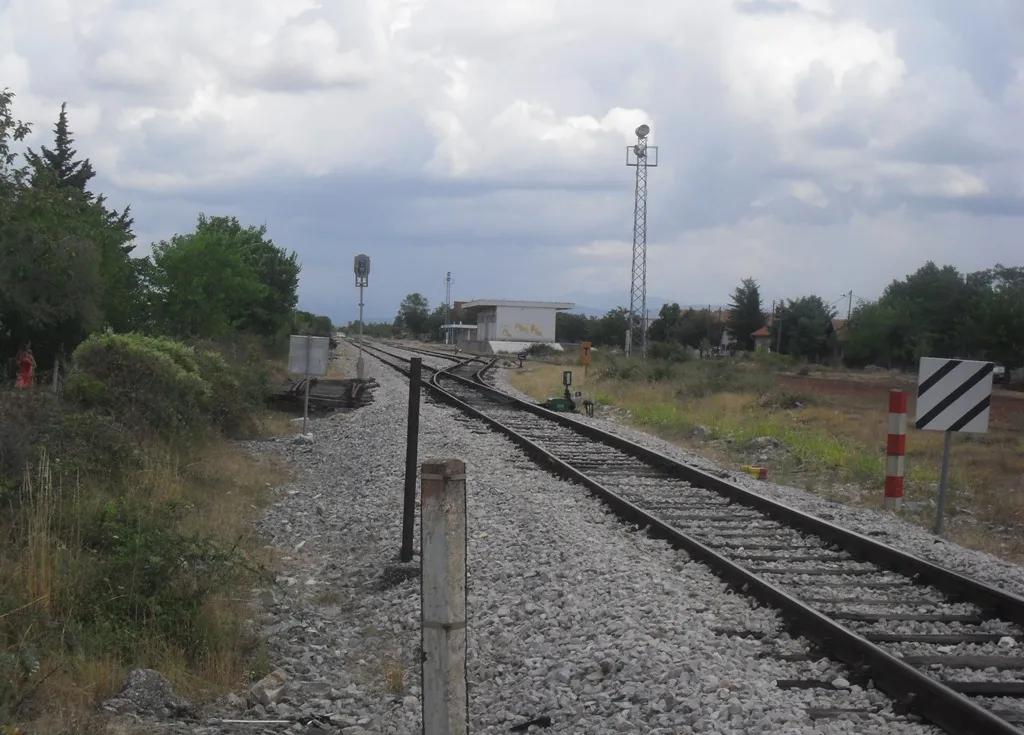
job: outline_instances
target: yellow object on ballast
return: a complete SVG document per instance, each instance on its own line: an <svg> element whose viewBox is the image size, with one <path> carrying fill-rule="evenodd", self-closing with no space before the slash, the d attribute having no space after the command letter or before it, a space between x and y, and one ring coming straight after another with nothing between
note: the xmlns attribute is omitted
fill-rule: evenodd
<svg viewBox="0 0 1024 735"><path fill-rule="evenodd" d="M746 465L742 465L741 470L758 479L767 479L768 473L767 468Z"/></svg>

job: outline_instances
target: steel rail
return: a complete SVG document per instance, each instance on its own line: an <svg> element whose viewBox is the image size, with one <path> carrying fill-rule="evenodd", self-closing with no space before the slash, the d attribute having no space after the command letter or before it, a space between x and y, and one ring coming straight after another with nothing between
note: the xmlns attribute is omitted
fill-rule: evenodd
<svg viewBox="0 0 1024 735"><path fill-rule="evenodd" d="M786 524L839 544L852 554L943 590L1016 622L1024 622L1024 599L964 576L867 537L766 498L640 445L492 388L483 382L483 374L492 367L496 359L476 371L472 380L451 372L472 363L472 359L434 371L426 385L443 401L480 420L516 443L533 459L565 479L581 484L602 500L621 518L682 549L706 565L733 587L782 612L790 629L816 643L827 653L860 674L870 677L878 688L952 735L1021 735L1021 730L967 698L895 657L878 646L675 527L625 499L516 431L442 388L440 378L451 379L482 392L502 404L523 410L638 458L696 486L713 491ZM388 362L389 366L407 375L407 370Z"/></svg>
<svg viewBox="0 0 1024 735"><path fill-rule="evenodd" d="M1020 735L1022 731L963 695L922 673L856 633L666 522L635 505L485 413L451 395L461 409L488 423L566 477L581 483L610 506L619 517L684 550L707 565L733 587L783 612L791 629L818 644L824 650L856 672L870 677L878 688L952 735ZM947 579L958 591L977 590L987 598L998 600L1002 609L1016 603L1016 621L1024 617L1024 600L923 560L889 546L768 499L634 443L504 393L483 383L483 374L490 366L479 369L472 380L451 373L458 365L434 372L429 382L447 395L438 382L443 375L543 418L555 421L573 430L587 429L583 434L676 473L682 479L755 508L786 523L800 527L844 546L850 551L870 550L870 561L898 570L913 569L911 576L925 578L941 589Z"/></svg>

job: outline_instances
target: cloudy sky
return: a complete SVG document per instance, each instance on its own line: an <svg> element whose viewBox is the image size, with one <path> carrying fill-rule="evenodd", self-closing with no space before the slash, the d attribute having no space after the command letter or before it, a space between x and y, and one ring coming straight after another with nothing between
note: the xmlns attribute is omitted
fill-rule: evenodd
<svg viewBox="0 0 1024 735"><path fill-rule="evenodd" d="M556 299L605 308L628 302L634 171L625 166L625 149L638 123L649 122L661 164L650 172L648 292L683 303L724 303L741 277L757 277L765 300L816 293L831 301L850 289L859 298L875 298L887 282L931 259L969 270L1024 261L1024 3L1015 0L203 0L0 0L0 84L16 92L15 111L46 136L62 101L67 101L78 148L100 171L96 187L134 210L141 247L191 227L198 212L236 215L245 223L266 223L273 240L298 252L303 264L301 306L347 320L355 314L352 257L362 251L373 257L366 315L390 318L403 294L419 290L434 304L443 300L445 271L454 273L453 297Z"/></svg>

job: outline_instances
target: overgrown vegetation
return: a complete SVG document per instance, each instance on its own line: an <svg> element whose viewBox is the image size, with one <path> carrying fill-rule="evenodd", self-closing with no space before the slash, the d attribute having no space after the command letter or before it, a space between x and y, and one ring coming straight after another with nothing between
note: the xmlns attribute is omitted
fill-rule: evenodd
<svg viewBox="0 0 1024 735"><path fill-rule="evenodd" d="M610 408L638 428L697 450L731 467L750 464L768 467L772 481L793 484L836 501L874 507L881 507L887 432L887 392L894 386L913 391L913 382L884 372L868 374L828 367L798 368L795 358L763 352L706 360L638 360L598 351L585 376L577 353L565 353L560 366L531 363L511 376L512 384L540 401L559 392L562 370L569 366L574 372L573 386L598 405L598 415ZM1024 476L1024 402L1004 394L995 399L989 435L958 438L952 467L950 505L947 510L947 534L956 541L1016 560L1024 558L1024 503L1020 495L1020 478ZM934 505L942 452L942 433L917 431L910 427L907 444L906 516L929 528L934 519Z"/></svg>
<svg viewBox="0 0 1024 735"><path fill-rule="evenodd" d="M902 280L894 280L876 302L859 302L854 308L852 291L842 300L849 309L849 319L840 318L835 303L813 294L780 301L766 310L756 280L747 278L734 290L729 307L719 310L682 308L676 303L664 305L649 329L649 354L656 359L680 362L689 358L759 349L792 357L804 362L862 367L870 364L913 371L922 356L990 360L1006 367L1006 376L1024 363L1024 267L997 266L964 275L951 266L940 267L930 261ZM596 346L617 349L623 346L629 317L625 309L613 309L600 318L562 312L556 314L556 338L568 344L589 341Z"/></svg>
<svg viewBox="0 0 1024 735"><path fill-rule="evenodd" d="M38 732L80 732L80 716L116 689L127 670L141 666L155 667L191 694L235 688L260 658L237 601L261 567L261 546L250 537L248 522L281 472L270 464L233 448L226 439L260 434L271 369L268 358L285 350L289 331L328 335L334 330L328 317L295 310L300 267L295 254L273 243L263 227L243 226L235 217L198 215L195 231L154 244L152 257L136 258L130 210L109 208L103 196L88 190L95 173L89 159L77 159L66 108L60 110L52 147L21 151L30 128L12 115L13 93L0 92L0 540L0 726L30 723L41 712L49 717ZM59 360L60 381L38 381L33 389L13 388L13 355L28 344L44 371Z"/></svg>
<svg viewBox="0 0 1024 735"><path fill-rule="evenodd" d="M248 368L228 365L219 354L198 350L166 338L101 334L90 337L74 352L66 392L59 398L46 391L0 390L0 481L5 509L0 550L0 673L7 686L0 691L0 715L5 722L109 694L127 668L151 665L192 691L230 687L239 682L255 643L240 626L240 611L231 600L260 567L245 525L275 470L214 440L257 430L258 404L239 387Z"/></svg>

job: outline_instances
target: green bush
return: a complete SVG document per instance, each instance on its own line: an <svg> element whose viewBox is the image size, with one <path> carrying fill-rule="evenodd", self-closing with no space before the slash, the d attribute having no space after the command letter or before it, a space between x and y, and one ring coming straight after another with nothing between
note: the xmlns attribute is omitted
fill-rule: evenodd
<svg viewBox="0 0 1024 735"><path fill-rule="evenodd" d="M779 370L792 368L797 362L795 358L789 355L783 354L762 349L754 352L754 362L765 369L774 370Z"/></svg>
<svg viewBox="0 0 1024 735"><path fill-rule="evenodd" d="M58 401L51 393L40 391L26 391L14 389L1 389L0 394L0 477L7 477L19 485L26 466L35 464L35 457L38 428L48 421L52 415L59 410Z"/></svg>
<svg viewBox="0 0 1024 735"><path fill-rule="evenodd" d="M676 397L684 400L701 398L720 393L753 393L759 396L766 394L771 388L771 382L768 375L734 360L712 360L691 361L680 372Z"/></svg>
<svg viewBox="0 0 1024 735"><path fill-rule="evenodd" d="M533 358L548 357L563 354L555 350L547 344L538 343L531 345L525 350L528 356Z"/></svg>
<svg viewBox="0 0 1024 735"><path fill-rule="evenodd" d="M110 417L90 411L77 411L64 409L56 412L39 428L36 441L39 450L45 450L52 459L51 470L67 484L73 484L82 479L102 479L116 482L122 478L127 471L141 467L141 455L136 441L127 428Z"/></svg>
<svg viewBox="0 0 1024 735"><path fill-rule="evenodd" d="M613 380L633 381L640 379L641 369L641 363L636 360L631 360L626 358L608 357L600 366L597 372L599 378Z"/></svg>
<svg viewBox="0 0 1024 735"><path fill-rule="evenodd" d="M241 387L240 382L220 354L210 351L196 352L197 361L200 375L210 385L204 406L205 411L216 428L229 435L234 435L251 432L256 428L255 416L252 411L253 402Z"/></svg>
<svg viewBox="0 0 1024 735"><path fill-rule="evenodd" d="M75 350L66 389L67 396L84 407L105 412L132 427L149 429L162 436L173 436L193 430L201 424L210 398L211 386L200 376L194 354L171 340L146 337L134 334L103 334L90 337Z"/></svg>
<svg viewBox="0 0 1024 735"><path fill-rule="evenodd" d="M196 536L183 535L174 530L182 509L172 502L154 508L146 508L130 502L109 502L87 520L83 527L82 545L94 553L96 559L83 603L76 612L76 622L100 639L93 642L114 649L118 654L131 657L133 645L141 638L155 634L163 641L178 645L192 657L202 656L201 608L210 595L236 575L245 573L244 566L229 552L219 549L211 542Z"/></svg>
<svg viewBox="0 0 1024 735"><path fill-rule="evenodd" d="M194 433L207 426L229 434L253 430L254 380L247 374L245 387L239 382L238 375L218 353L207 350L198 350L166 338L156 338L135 334L92 336L76 349L66 390L68 397L84 408L103 412L133 428L148 430L159 436L170 438Z"/></svg>
<svg viewBox="0 0 1024 735"><path fill-rule="evenodd" d="M110 416L79 410L60 402L52 393L41 391L0 391L0 487L5 488L5 500L16 505L21 505L21 492L25 471L35 469L44 451L51 458L49 469L58 488L72 487L87 479L118 481L125 472L140 465L139 449L129 430Z"/></svg>
<svg viewBox="0 0 1024 735"><path fill-rule="evenodd" d="M599 366L597 373L599 378L606 379L639 382L668 382L676 380L684 373L685 369L683 362L673 360L657 359L649 359L645 362L635 358L609 358Z"/></svg>
<svg viewBox="0 0 1024 735"><path fill-rule="evenodd" d="M653 342L649 344L648 353L648 357L657 360L662 360L672 362L685 362L691 360L692 356L683 345L677 342Z"/></svg>

